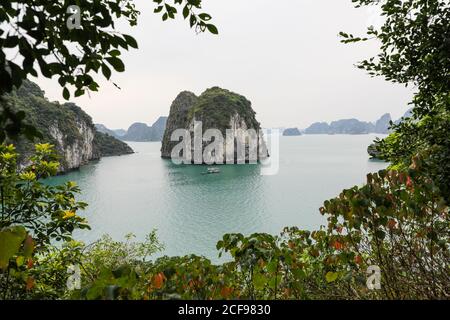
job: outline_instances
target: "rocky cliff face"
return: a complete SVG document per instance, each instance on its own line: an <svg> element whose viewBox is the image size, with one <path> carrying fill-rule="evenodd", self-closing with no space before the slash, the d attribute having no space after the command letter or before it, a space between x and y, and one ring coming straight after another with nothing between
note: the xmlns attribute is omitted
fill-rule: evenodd
<svg viewBox="0 0 450 320"><path fill-rule="evenodd" d="M162 141L163 136L165 131L167 121L167 117L159 117L156 122L152 125L152 141Z"/></svg>
<svg viewBox="0 0 450 320"><path fill-rule="evenodd" d="M387 134L389 131L390 123L392 119L390 114L389 113L385 113L380 119L376 121L375 126L374 132L377 133L383 134Z"/></svg>
<svg viewBox="0 0 450 320"><path fill-rule="evenodd" d="M256 137L256 150L249 149L255 147L245 143L245 135L242 135L242 130L253 129L257 132L261 129L260 125L256 118L250 102L245 97L221 88L214 87L207 90L198 97L193 93L186 91L180 93L172 103L162 142L161 155L164 158L171 158L172 150L180 141L171 141L171 135L177 129L185 129L189 131L191 137L192 145L194 145L194 137L195 125L201 122L202 125L201 130L203 134L209 129L218 129L221 133L224 139L222 156L224 160L231 156L236 160L242 160L249 161L249 155L254 150L259 159L264 158L268 156L266 145L262 137ZM236 145L240 143L245 146L245 159L242 159L237 153ZM202 154L206 147L211 141L203 141L202 146Z"/></svg>
<svg viewBox="0 0 450 320"><path fill-rule="evenodd" d="M31 124L39 130L44 137L37 142L47 142L53 144L60 158L60 172L76 169L92 160L98 159L102 156L111 155L119 155L133 153L132 149L124 143L114 138L109 136L105 138L98 132L97 132L90 116L85 113L81 108L72 103L67 103L61 104L57 102L51 102L44 96L44 92L36 84L26 80L21 87L11 94L5 97L8 105L13 109L25 111L27 122ZM21 137L18 141L9 141L14 143L20 155L19 161L24 165L23 161L33 152L34 148L33 143ZM108 153L104 152L109 149Z"/></svg>
<svg viewBox="0 0 450 320"><path fill-rule="evenodd" d="M197 97L194 93L186 91L182 91L176 98L173 102L170 108L170 111L162 141L161 156L164 158L170 158L172 149L178 142L170 141L171 136L173 131L180 128L189 128L190 123L189 116L189 112L194 106L197 101Z"/></svg>
<svg viewBox="0 0 450 320"><path fill-rule="evenodd" d="M101 155L94 147L95 129L91 125L80 118L76 117L74 122L77 132L76 137L69 138L60 123L56 120L48 129L48 134L54 139L52 139L58 153L61 157L60 164L61 162L61 171L66 171L75 169L86 164L91 160L98 159ZM73 106L66 105L68 107L73 109Z"/></svg>

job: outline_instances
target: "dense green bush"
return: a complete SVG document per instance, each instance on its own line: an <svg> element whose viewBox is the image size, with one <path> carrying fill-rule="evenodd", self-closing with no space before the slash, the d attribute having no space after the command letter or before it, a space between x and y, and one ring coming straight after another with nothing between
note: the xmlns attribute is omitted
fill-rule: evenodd
<svg viewBox="0 0 450 320"><path fill-rule="evenodd" d="M4 298L17 298L34 297L37 292L39 297L47 297L52 296L46 291L41 294L40 289L46 286L55 291L57 286L46 284L48 273L35 271L49 268L46 262L41 264L37 261L44 257L64 254L64 249L58 249L53 246L59 242L68 242L72 240L72 232L76 229L84 229L89 228L84 219L77 215L77 211L84 209L87 204L75 201L75 194L79 193L79 188L72 182L59 186L50 186L43 183L40 179L56 174L59 165L52 146L48 144L37 144L35 154L28 159L29 165L23 168L18 167L16 160L18 156L13 146L1 144L0 149L0 197L1 201L0 224L0 287ZM68 259L61 259L60 268L67 268ZM36 286L37 282L42 285Z"/></svg>
<svg viewBox="0 0 450 320"><path fill-rule="evenodd" d="M404 170L410 166L412 157L419 152L427 160L424 169L440 188L447 202L450 202L450 161L450 138L450 114L442 105L436 112L427 116L417 119L408 119L393 127L395 131L387 137L381 140L376 141L375 146L379 158L383 159L391 163L391 168L399 170Z"/></svg>

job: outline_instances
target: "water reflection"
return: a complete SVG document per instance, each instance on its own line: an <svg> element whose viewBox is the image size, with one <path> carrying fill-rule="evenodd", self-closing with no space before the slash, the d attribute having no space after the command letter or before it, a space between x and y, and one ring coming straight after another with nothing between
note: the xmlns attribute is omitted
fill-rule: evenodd
<svg viewBox="0 0 450 320"><path fill-rule="evenodd" d="M209 249L206 254L216 256L215 243L221 238L224 233L233 232L249 233L251 231L255 232L263 226L264 216L265 183L260 174L259 165L234 165L220 166L220 174L204 174L208 166L175 165L170 161L165 161L165 167L171 190L170 200L167 204L168 220L167 228L178 234L177 238L182 242L176 244L175 251L179 252L186 247L186 238L190 241L188 246L191 252L205 255L205 247Z"/></svg>

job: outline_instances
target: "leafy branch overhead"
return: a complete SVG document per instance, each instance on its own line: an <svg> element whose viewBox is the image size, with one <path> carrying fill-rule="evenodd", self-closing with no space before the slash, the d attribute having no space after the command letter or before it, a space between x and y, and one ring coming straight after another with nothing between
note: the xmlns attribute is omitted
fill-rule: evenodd
<svg viewBox="0 0 450 320"><path fill-rule="evenodd" d="M111 68L119 72L124 71L124 66L119 56L122 49L137 48L137 41L132 37L116 31L116 22L120 19L126 20L131 26L136 25L139 13L131 0L111 1L101 1L83 0L77 1L80 26L70 27L68 21L75 12L70 10L67 3L58 1L34 1L16 0L5 3L0 10L0 21L2 25L0 43L2 50L0 55L1 75L0 93L11 92L14 86L19 87L24 79L29 75L38 76L38 70L44 77L51 78L56 77L60 85L64 87L63 95L66 100L70 97L68 86L72 84L75 88L75 97L84 94L86 90L97 91L99 86L91 74L101 72L108 80L111 76ZM6 50L13 53L7 56Z"/></svg>
<svg viewBox="0 0 450 320"><path fill-rule="evenodd" d="M101 74L110 81L114 71L123 72L126 68L120 56L123 51L131 48L138 49L138 43L132 36L121 33L117 26L118 21L124 21L131 26L135 26L140 13L136 8L133 0L79 0L73 3L66 1L22 0L2 1L0 9L0 97L18 87L31 75L36 77L40 74L47 78L55 77L63 89L62 94L67 101L71 96L71 88L74 88L74 96L80 96L89 91L98 91L99 85L93 75ZM217 28L209 23L211 16L205 13L196 13L201 7L201 0L174 0L173 5L183 6L183 17L189 17L191 27L195 27L197 33L207 30L217 35ZM12 117L4 101L0 100L0 122L1 128L0 138L6 136L16 136L23 123L16 119L20 115ZM176 17L177 9L167 2L155 1L158 5L155 12L163 12L163 20Z"/></svg>
<svg viewBox="0 0 450 320"><path fill-rule="evenodd" d="M196 13L196 9L197 10L201 9L202 0L174 0L174 5L178 5L182 10L182 14L184 19L188 19L191 28L195 28L196 32L204 32L207 30L213 34L218 34L218 30L216 26L208 22L213 18L207 13ZM170 5L166 1L162 0L152 0L158 5L153 12L162 14L162 20L165 21L168 19L174 19L178 11L175 6Z"/></svg>
<svg viewBox="0 0 450 320"><path fill-rule="evenodd" d="M351 0L357 8L365 6L378 6L383 22L381 27L369 26L365 36L357 37L341 31L342 43L348 43L364 41L371 39L375 39L380 42L380 52L377 56L361 61L357 66L367 71L372 76L382 76L388 81L408 85L413 85L417 90L413 103L415 104L414 115L419 118L424 116L435 109L437 99L444 101L446 110L450 110L450 12L450 1L444 0Z"/></svg>
<svg viewBox="0 0 450 320"><path fill-rule="evenodd" d="M365 70L372 76L382 76L388 81L414 87L412 117L402 119L401 123L391 124L392 133L386 138L376 141L374 145L380 158L390 162L393 169L405 169L412 165L411 160L418 153L429 160L427 171L431 178L436 182L448 202L450 198L450 189L449 185L450 171L449 159L450 149L449 131L450 103L450 2L445 0L352 0L357 7L378 5L383 20L382 27L369 26L366 37L357 37L343 32L339 33L344 43L358 42L373 39L381 45L379 55L364 60L357 64L359 68Z"/></svg>
<svg viewBox="0 0 450 320"><path fill-rule="evenodd" d="M39 70L43 76L50 78L56 76L60 85L64 87L63 95L66 100L71 96L67 85L72 85L76 87L75 96L83 95L86 90L97 91L99 86L90 74L101 72L108 80L112 76L112 69L118 72L122 72L126 69L120 57L122 51L138 47L137 42L132 36L118 32L116 25L117 21L122 19L132 26L136 25L139 13L132 0L120 0L98 1L86 0L76 1L80 11L80 26L70 29L67 22L72 13L65 2L53 1L36 1L16 0L5 3L0 10L0 21L2 25L0 32L0 45L2 49L0 56L1 74L0 93L10 92L14 86L18 87L29 74L37 77ZM201 9L201 1L187 0L174 0L175 5L184 5L183 15L186 19L189 15L191 27L195 27L197 31L209 31L216 34L218 28L206 22L211 21L211 15L204 13L196 14L194 10ZM177 11L175 7L161 0L155 0L159 5L154 12L163 12L163 20L174 18ZM13 51L12 57L7 57L6 50Z"/></svg>

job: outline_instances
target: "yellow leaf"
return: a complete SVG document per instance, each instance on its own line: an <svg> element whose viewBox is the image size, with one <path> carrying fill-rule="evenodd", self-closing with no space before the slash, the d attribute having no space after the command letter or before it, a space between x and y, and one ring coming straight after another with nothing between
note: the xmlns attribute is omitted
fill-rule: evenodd
<svg viewBox="0 0 450 320"><path fill-rule="evenodd" d="M75 217L75 213L74 211L66 210L68 211L64 211L63 219L68 219L74 217Z"/></svg>
<svg viewBox="0 0 450 320"><path fill-rule="evenodd" d="M338 273L334 272L328 272L325 277L326 277L326 281L329 283L334 282L338 277Z"/></svg>
<svg viewBox="0 0 450 320"><path fill-rule="evenodd" d="M30 171L29 172L25 172L20 174L20 178L23 180L29 181L33 181L36 180L36 174L34 172Z"/></svg>
<svg viewBox="0 0 450 320"><path fill-rule="evenodd" d="M16 259L16 263L18 267L22 266L24 262L24 257L22 256L18 256Z"/></svg>

